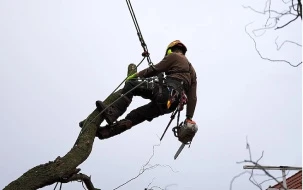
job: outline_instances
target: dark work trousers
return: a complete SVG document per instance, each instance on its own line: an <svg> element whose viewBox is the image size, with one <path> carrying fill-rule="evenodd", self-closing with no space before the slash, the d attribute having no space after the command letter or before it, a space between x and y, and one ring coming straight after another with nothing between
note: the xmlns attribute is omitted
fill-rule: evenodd
<svg viewBox="0 0 303 190"><path fill-rule="evenodd" d="M162 115L170 113L174 111L178 105L179 101L177 97L175 103L174 101L168 110L167 107L167 103L169 96L170 92L172 88L165 85L163 85L162 89L162 93L159 93L159 84L155 82L151 83L145 83L142 84L138 87L125 95L132 101L133 96L140 96L145 99L149 99L152 101L145 105L139 107L131 111L125 118L132 121L133 126L138 124L144 121L151 121L155 118ZM124 94L138 85L142 81L134 80L130 80L125 83L125 85L122 90L122 94Z"/></svg>

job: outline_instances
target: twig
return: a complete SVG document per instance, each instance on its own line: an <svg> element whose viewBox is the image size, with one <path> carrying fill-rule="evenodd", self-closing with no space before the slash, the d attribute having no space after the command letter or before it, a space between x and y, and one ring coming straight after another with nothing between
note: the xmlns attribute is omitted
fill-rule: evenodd
<svg viewBox="0 0 303 190"><path fill-rule="evenodd" d="M301 0L298 0L298 3L294 3L294 1L293 0L289 1L282 0L285 5L286 5L288 9L281 12L274 10L272 10L272 3L274 3L270 0L266 0L264 8L263 11L259 11L255 9L250 6L241 6L244 8L249 9L259 14L268 15L265 22L264 27L252 30L252 36L248 33L246 29L248 25L252 24L250 23L245 27L245 31L254 42L256 51L262 59L273 62L283 62L287 63L291 66L293 67L297 67L302 64L302 61L295 65L290 62L286 60L280 60L267 58L262 56L260 52L257 48L256 42L254 38L251 36L258 37L262 36L269 30L278 30L284 28L295 21L296 21L300 16L302 20L302 7ZM294 18L292 18L285 23L281 25L280 23L283 17L287 16L288 15L294 16ZM273 22L269 23L270 20L273 20ZM258 34L257 33L257 32L262 32ZM291 2L291 5L288 4ZM280 25L282 26L277 26Z"/></svg>
<svg viewBox="0 0 303 190"><path fill-rule="evenodd" d="M276 60L268 58L262 56L260 52L257 48L257 44L255 40L247 31L247 26L253 23L252 21L251 23L247 24L245 28L245 31L249 37L253 40L255 47L255 49L261 58L268 61L275 62L283 62L287 63L293 67L297 67L302 64L302 61L296 65L291 64L289 61L285 60Z"/></svg>
<svg viewBox="0 0 303 190"><path fill-rule="evenodd" d="M296 20L297 18L298 20L299 16L298 14L296 17L285 24L276 28L275 30L277 30L285 27Z"/></svg>
<svg viewBox="0 0 303 190"><path fill-rule="evenodd" d="M148 188L153 182L155 178L154 177L147 187L147 190Z"/></svg>
<svg viewBox="0 0 303 190"><path fill-rule="evenodd" d="M258 184L260 184L260 185L266 182L274 180L274 179L270 178L270 179L265 180ZM284 177L282 176L280 177L276 177L275 179L279 179ZM290 171L289 170L285 176L288 176Z"/></svg>
<svg viewBox="0 0 303 190"><path fill-rule="evenodd" d="M174 173L175 171L170 167L172 166L166 165L159 165L161 164L151 165L149 164L151 160L154 156L155 151L154 153L155 146L160 146L160 144L156 144L158 145L153 145L153 152L149 159L148 160L142 167L139 171L138 175L130 179L124 183L113 189L114 190L115 190L121 187L134 180L135 179L136 179L146 171L149 170L153 169L157 167L169 167ZM148 166L150 167L147 167Z"/></svg>
<svg viewBox="0 0 303 190"><path fill-rule="evenodd" d="M279 37L279 36L275 39L275 43L278 51L279 50L280 50L282 46L286 43L291 43L296 45L300 47L302 47L302 45L298 43L292 41L286 40L279 46L277 42L277 40Z"/></svg>

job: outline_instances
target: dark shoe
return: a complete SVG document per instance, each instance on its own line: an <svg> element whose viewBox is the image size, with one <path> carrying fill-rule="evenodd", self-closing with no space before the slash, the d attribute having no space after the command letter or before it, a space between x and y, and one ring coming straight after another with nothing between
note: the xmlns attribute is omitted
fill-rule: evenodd
<svg viewBox="0 0 303 190"><path fill-rule="evenodd" d="M108 108L107 107L102 101L96 101L96 106L99 111L102 112L106 107L107 108L102 115L104 116L108 124L112 125L114 121L116 121L127 109L127 108L131 102L131 100L125 96L122 96L120 99L110 106Z"/></svg>
<svg viewBox="0 0 303 190"><path fill-rule="evenodd" d="M100 140L109 138L119 134L129 129L133 126L131 120L130 120L123 119L119 121L112 125L108 125L104 127L98 127L96 135Z"/></svg>

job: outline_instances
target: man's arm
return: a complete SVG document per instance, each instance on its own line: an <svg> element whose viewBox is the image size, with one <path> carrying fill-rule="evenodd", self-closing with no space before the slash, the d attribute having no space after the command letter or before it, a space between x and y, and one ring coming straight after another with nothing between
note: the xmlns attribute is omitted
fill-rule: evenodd
<svg viewBox="0 0 303 190"><path fill-rule="evenodd" d="M188 100L187 104L186 115L187 119L191 119L190 120L193 118L196 106L197 100L197 95L196 91L197 87L197 83L196 76L194 76L194 80L192 80L192 83L189 89L188 94Z"/></svg>

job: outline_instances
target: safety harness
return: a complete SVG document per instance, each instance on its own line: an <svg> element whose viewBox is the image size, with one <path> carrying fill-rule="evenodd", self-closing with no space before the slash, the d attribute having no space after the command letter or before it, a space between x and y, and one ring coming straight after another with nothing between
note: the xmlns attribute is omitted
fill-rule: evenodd
<svg viewBox="0 0 303 190"><path fill-rule="evenodd" d="M184 84L184 81L180 79L170 77L171 74L180 73L190 73L191 62L188 62L189 66L189 70L185 70L169 71L165 73L169 76L167 76L165 81L167 86L172 88L170 90L170 95L167 102L167 109L169 109L172 104L179 98L179 103L175 110L172 113L170 118L171 118L160 139L160 141L162 140L165 134L171 123L174 119L176 114L178 113L177 122L177 126L173 128L174 135L180 139L179 136L179 131L181 130L178 130L182 124L183 123L179 124L180 114L180 112L184 109L184 105L187 104L188 99L185 91L188 91L189 86L188 84ZM163 85L164 84L159 81L159 92L162 92Z"/></svg>
<svg viewBox="0 0 303 190"><path fill-rule="evenodd" d="M178 83L177 79L172 79L167 77L166 81L168 86L171 87L170 94L169 98L167 102L167 109L169 109L172 104L177 100L179 100L179 102L176 108L172 113L170 118L171 118L165 130L160 139L160 141L162 140L165 134L171 123L174 119L176 114L178 114L177 121L177 126L179 126L180 112L184 109L184 105L186 105L188 100L184 87L183 81L179 81L179 84L176 84L177 81Z"/></svg>

